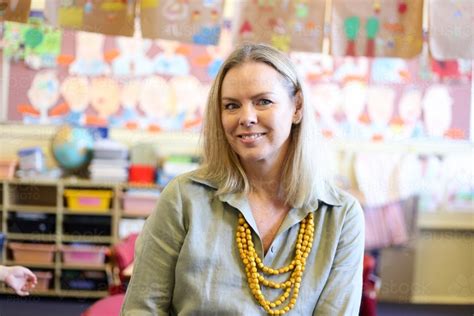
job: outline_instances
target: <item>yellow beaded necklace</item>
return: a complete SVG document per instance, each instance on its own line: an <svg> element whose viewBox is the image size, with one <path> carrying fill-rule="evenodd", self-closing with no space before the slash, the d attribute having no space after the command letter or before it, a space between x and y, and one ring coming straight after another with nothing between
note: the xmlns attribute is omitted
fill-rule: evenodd
<svg viewBox="0 0 474 316"><path fill-rule="evenodd" d="M265 266L255 250L249 225L240 213L239 216L236 235L236 241L242 261L245 267L248 283L252 293L256 300L265 310L269 315L282 315L288 312L295 306L298 295L303 273L305 269L306 261L313 243L314 225L314 216L311 212L301 223L297 239L296 246L295 257L288 266L275 269ZM270 302L264 296L261 290L261 285L272 288L284 290L283 294L274 301ZM280 283L275 282L265 279L264 274L277 275L281 274L291 272L288 280ZM289 299L289 301L286 306L277 310L282 304Z"/></svg>

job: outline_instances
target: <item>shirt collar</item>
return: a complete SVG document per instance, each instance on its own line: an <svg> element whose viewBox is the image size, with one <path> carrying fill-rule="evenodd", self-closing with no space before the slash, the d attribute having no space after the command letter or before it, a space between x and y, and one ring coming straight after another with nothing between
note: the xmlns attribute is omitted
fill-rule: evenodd
<svg viewBox="0 0 474 316"><path fill-rule="evenodd" d="M340 191L332 185L327 182L323 185L318 195L318 200L323 203L328 205L335 206L342 206L343 203ZM213 189L217 190L219 186L215 183L205 178L199 169L190 173L189 178L193 181L197 183L205 185ZM223 194L220 198L220 200L225 201L234 200L238 200L241 195L240 193L229 193L227 194ZM319 205L314 205L315 210Z"/></svg>

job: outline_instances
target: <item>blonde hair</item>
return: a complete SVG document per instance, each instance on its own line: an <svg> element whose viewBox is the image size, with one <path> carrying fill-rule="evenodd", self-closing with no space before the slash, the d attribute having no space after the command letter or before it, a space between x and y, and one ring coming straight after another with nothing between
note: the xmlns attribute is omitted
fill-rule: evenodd
<svg viewBox="0 0 474 316"><path fill-rule="evenodd" d="M259 62L267 64L280 73L289 89L290 97L294 98L299 95L302 106L302 118L299 124L294 124L290 133L290 140L287 157L283 165L280 191L281 191L287 204L293 207L314 206L317 202L318 192L323 189L325 178L323 174L324 166L319 158L323 153L316 149L318 145L314 109L307 100L307 95L292 63L284 54L269 46L262 44L246 44L233 51L220 68L211 88L204 117L204 123L201 138L203 154L203 166L201 170L201 175L219 186L217 194L241 192L246 193L250 192L251 186L237 155L232 149L225 136L221 119L221 93L222 83L228 71L233 68L248 62Z"/></svg>

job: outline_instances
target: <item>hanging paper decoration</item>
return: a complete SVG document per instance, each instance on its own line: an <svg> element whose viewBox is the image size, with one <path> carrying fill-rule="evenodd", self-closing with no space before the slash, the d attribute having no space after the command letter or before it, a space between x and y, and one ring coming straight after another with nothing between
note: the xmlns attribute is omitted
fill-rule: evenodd
<svg viewBox="0 0 474 316"><path fill-rule="evenodd" d="M462 58L467 59L474 59L474 2L471 0L431 0L429 4L429 44L431 53L435 59L441 60Z"/></svg>
<svg viewBox="0 0 474 316"><path fill-rule="evenodd" d="M331 33L330 37L332 54L338 56L363 56L374 57L378 56L410 58L420 53L423 41L422 36L422 16L423 0L359 0L355 6L352 1L338 0L333 0Z"/></svg>
<svg viewBox="0 0 474 316"><path fill-rule="evenodd" d="M223 4L223 0L191 1L181 1L167 0L159 1L148 0L140 2L141 28L143 37L166 39L203 45L216 45L220 36Z"/></svg>
<svg viewBox="0 0 474 316"><path fill-rule="evenodd" d="M11 21L15 22L26 23L28 19L30 11L31 0L0 0L0 22L4 20L7 21Z"/></svg>
<svg viewBox="0 0 474 316"><path fill-rule="evenodd" d="M135 8L135 0L80 0L68 1L46 0L44 15L47 22L55 26L110 35L132 36L134 32Z"/></svg>
<svg viewBox="0 0 474 316"><path fill-rule="evenodd" d="M256 42L267 43L283 51L289 51L289 50L318 52L322 51L325 6L325 0L305 1L301 0L293 1L278 0L270 1L247 1L239 1L240 11L237 26L237 38L238 42Z"/></svg>

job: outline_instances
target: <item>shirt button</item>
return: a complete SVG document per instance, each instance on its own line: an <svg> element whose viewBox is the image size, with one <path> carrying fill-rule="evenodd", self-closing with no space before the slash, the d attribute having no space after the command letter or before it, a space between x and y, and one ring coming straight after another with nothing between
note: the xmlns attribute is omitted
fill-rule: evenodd
<svg viewBox="0 0 474 316"><path fill-rule="evenodd" d="M274 253L274 247L273 245L270 249L271 253Z"/></svg>

